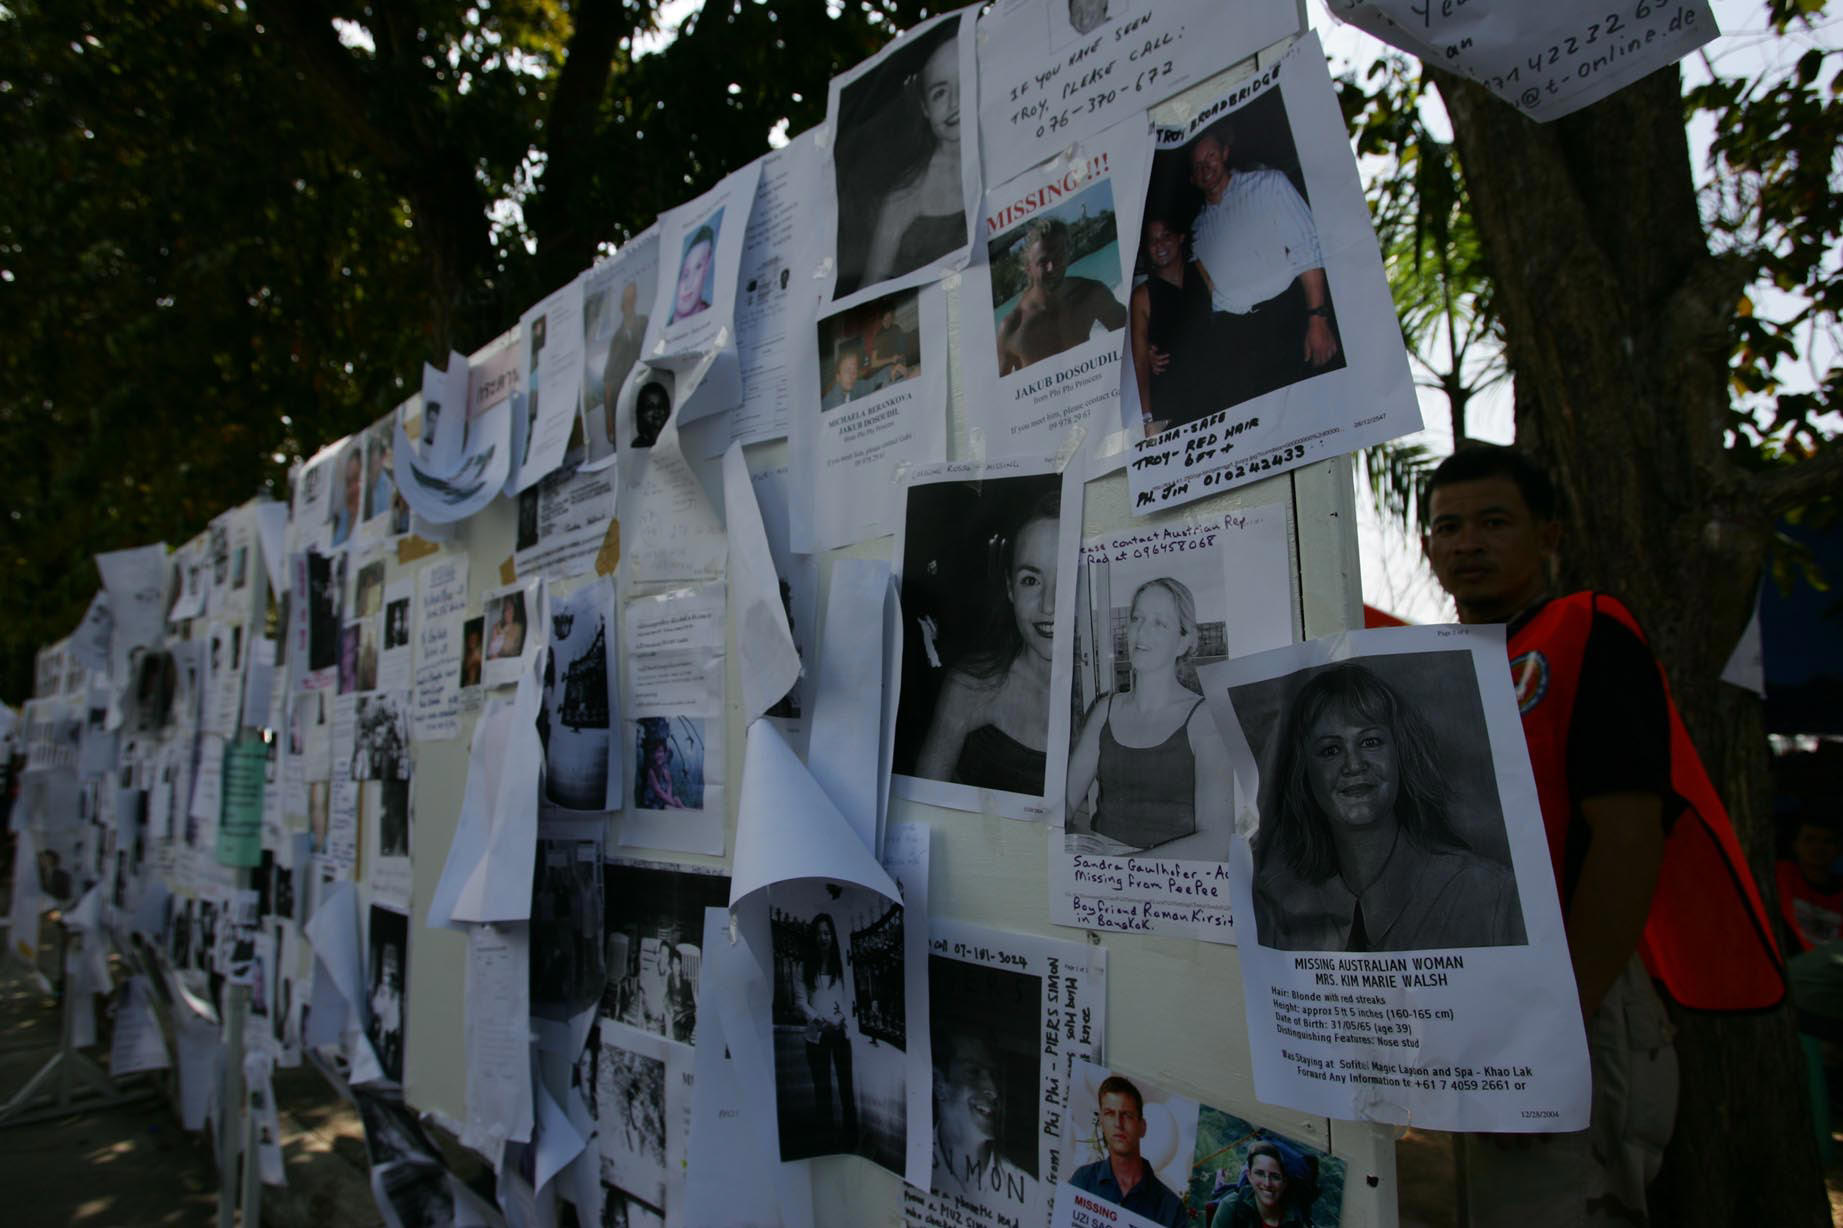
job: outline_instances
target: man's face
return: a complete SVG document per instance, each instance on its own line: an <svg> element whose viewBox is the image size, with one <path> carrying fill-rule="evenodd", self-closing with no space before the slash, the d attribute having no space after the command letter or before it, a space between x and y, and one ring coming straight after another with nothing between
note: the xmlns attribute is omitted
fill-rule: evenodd
<svg viewBox="0 0 1843 1228"><path fill-rule="evenodd" d="M1031 285L1047 291L1053 291L1062 284L1065 273L1066 256L1062 245L1046 237L1040 237L1027 244L1025 255L1027 276Z"/></svg>
<svg viewBox="0 0 1843 1228"><path fill-rule="evenodd" d="M629 281L623 288L620 303L621 310L624 317L631 317L635 310L637 302L637 289L635 283Z"/></svg>
<svg viewBox="0 0 1843 1228"><path fill-rule="evenodd" d="M1509 618L1540 597L1547 585L1546 562L1559 540L1560 524L1536 520L1514 480L1504 475L1440 486L1432 493L1428 529L1423 539L1424 553L1443 588L1456 600L1462 622L1500 621Z"/></svg>
<svg viewBox="0 0 1843 1228"><path fill-rule="evenodd" d="M1191 183L1213 201L1227 184L1226 163L1228 149L1214 136L1206 135L1195 141L1191 151Z"/></svg>
<svg viewBox="0 0 1843 1228"><path fill-rule="evenodd" d="M698 312L702 296L702 290L712 257L712 244L706 240L698 243L686 254L679 276L676 300L676 315L681 318Z"/></svg>
<svg viewBox="0 0 1843 1228"><path fill-rule="evenodd" d="M1146 1124L1139 1106L1132 1097L1122 1092L1110 1092L1100 1098L1100 1129L1110 1157L1135 1158L1140 1154L1140 1143L1146 1132Z"/></svg>
<svg viewBox="0 0 1843 1228"><path fill-rule="evenodd" d="M996 1138L999 1126L1001 1099L998 1062L988 1046L975 1037L952 1043L947 1063L936 1071L936 1096L943 1131L962 1137L969 1135L983 1139Z"/></svg>

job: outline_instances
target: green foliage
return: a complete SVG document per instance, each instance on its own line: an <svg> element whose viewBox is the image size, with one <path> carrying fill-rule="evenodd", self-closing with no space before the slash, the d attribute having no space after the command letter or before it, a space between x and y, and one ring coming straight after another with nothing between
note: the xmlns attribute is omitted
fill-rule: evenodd
<svg viewBox="0 0 1843 1228"><path fill-rule="evenodd" d="M1838 238L1843 225L1843 183L1839 182L1839 149L1843 147L1843 51L1812 46L1789 69L1746 78L1720 78L1685 92L1689 113L1707 112L1714 124L1709 184L1702 199L1712 247L1747 261L1759 283L1781 293L1776 314L1747 296L1740 300L1732 320L1733 353L1729 369L1737 401L1732 426L1737 446L1766 458L1783 451L1800 452L1820 447L1827 433L1816 419L1839 404L1837 393L1843 374L1835 365L1815 378L1815 391L1786 391L1783 372L1809 351L1819 333L1827 334L1835 347L1843 287L1838 278ZM1823 9L1822 3L1770 0L1767 11L1780 35L1797 34Z"/></svg>
<svg viewBox="0 0 1843 1228"><path fill-rule="evenodd" d="M0 345L0 444L14 460L0 530L0 696L29 694L32 650L72 629L97 585L92 553L157 540L178 543L201 531L211 515L261 492L280 493L289 462L385 413L408 394L422 360L481 345L604 250L763 152L777 123L796 133L823 119L828 79L931 11L912 0L870 0L829 16L825 0L711 0L651 55L635 50L660 31L656 0L504 0L489 6L402 0L379 6L340 0L143 0L10 0L0 12Z"/></svg>
<svg viewBox="0 0 1843 1228"><path fill-rule="evenodd" d="M1751 78L1722 77L1684 91L1687 114L1707 113L1716 125L1703 209L1711 250L1745 261L1758 295L1776 289L1771 310L1743 295L1730 317L1732 386L1731 459L1743 468L1761 472L1817 453L1832 436L1843 371L1834 364L1787 388L1788 374L1827 338L1832 355L1839 347L1843 281L1838 279L1838 242L1843 210L1838 151L1843 145L1843 52L1812 46L1788 69L1769 70ZM1417 383L1446 395L1455 441L1466 438L1466 408L1475 395L1506 378L1503 324L1494 302L1494 280L1476 229L1456 151L1427 124L1428 87L1418 62L1391 51L1337 85L1358 154L1380 169L1368 177L1371 213ZM1439 456L1387 444L1363 458L1379 513L1412 530L1415 516L1414 486ZM1822 0L1766 0L1766 13L1780 36L1799 36L1825 8Z"/></svg>

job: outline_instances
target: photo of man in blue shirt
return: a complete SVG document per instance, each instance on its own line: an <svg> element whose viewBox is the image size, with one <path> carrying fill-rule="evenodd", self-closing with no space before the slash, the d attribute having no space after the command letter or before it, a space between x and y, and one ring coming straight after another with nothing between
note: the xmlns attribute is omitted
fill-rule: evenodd
<svg viewBox="0 0 1843 1228"><path fill-rule="evenodd" d="M1178 1196L1160 1180L1139 1152L1146 1130L1143 1096L1129 1080L1116 1074L1105 1078L1098 1087L1099 1127L1107 1155L1078 1169L1070 1180L1074 1188L1102 1199L1168 1228L1187 1228L1188 1218Z"/></svg>

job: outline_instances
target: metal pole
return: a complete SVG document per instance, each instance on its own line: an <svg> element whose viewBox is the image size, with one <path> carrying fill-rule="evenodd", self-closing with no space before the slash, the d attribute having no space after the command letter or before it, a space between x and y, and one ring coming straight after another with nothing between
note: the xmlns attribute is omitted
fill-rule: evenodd
<svg viewBox="0 0 1843 1228"><path fill-rule="evenodd" d="M227 987L224 1017L224 1065L219 1117L218 1150L220 1183L218 1217L219 1228L233 1228L238 1188L236 1162L243 1131L242 1123L247 1111L243 1074L243 1040L250 988L245 984L232 984ZM249 869L239 868L236 877L236 889L239 894L249 889L251 875Z"/></svg>
<svg viewBox="0 0 1843 1228"><path fill-rule="evenodd" d="M243 1162L243 1182L241 1212L241 1221L244 1228L258 1228L260 1220L261 1181L258 1136L261 1121L254 1109L252 1095L257 1089L247 1087L244 1101ZM273 1097L272 1081L265 1093Z"/></svg>

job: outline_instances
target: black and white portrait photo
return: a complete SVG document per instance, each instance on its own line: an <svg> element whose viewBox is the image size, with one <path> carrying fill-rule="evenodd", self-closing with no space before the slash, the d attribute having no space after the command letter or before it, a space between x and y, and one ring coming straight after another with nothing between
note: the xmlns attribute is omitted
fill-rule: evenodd
<svg viewBox="0 0 1843 1228"><path fill-rule="evenodd" d="M408 646L410 640L410 612L411 600L407 596L387 603L385 613L384 650L389 651Z"/></svg>
<svg viewBox="0 0 1843 1228"><path fill-rule="evenodd" d="M602 1016L668 1039L690 1044L694 1040L704 910L728 906L730 879L724 874L653 862L609 861L604 867L606 982L601 1009Z"/></svg>
<svg viewBox="0 0 1843 1228"><path fill-rule="evenodd" d="M549 802L571 810L596 811L619 808L619 776L614 754L612 709L615 701L610 665L613 600L611 584L599 581L551 602L551 632L545 652L542 693L537 726L546 753L545 789Z"/></svg>
<svg viewBox="0 0 1843 1228"><path fill-rule="evenodd" d="M1523 945L1527 940L1482 703L1470 651L1383 654L1309 668L1232 688L1228 695L1260 772L1259 825L1252 839L1256 938L1260 945L1279 950L1368 952Z"/></svg>
<svg viewBox="0 0 1843 1228"><path fill-rule="evenodd" d="M651 448L671 417L675 384L674 373L663 367L640 365L633 369L633 386L631 410L632 434L627 446L634 448Z"/></svg>
<svg viewBox="0 0 1843 1228"><path fill-rule="evenodd" d="M1344 368L1345 357L1319 234L1281 90L1273 89L1199 131L1182 145L1160 148L1154 156L1139 239L1137 282L1132 297L1134 374L1149 433L1179 426L1317 375Z"/></svg>
<svg viewBox="0 0 1843 1228"><path fill-rule="evenodd" d="M839 90L836 113L837 274L834 300L926 267L968 246L969 234L962 144L960 14L953 14L932 24L925 24ZM977 128L970 108L965 129L970 148L977 150Z"/></svg>
<svg viewBox="0 0 1843 1228"><path fill-rule="evenodd" d="M408 858L411 854L410 784L406 779L384 777L374 783L378 831L379 853L380 858Z"/></svg>
<svg viewBox="0 0 1843 1228"><path fill-rule="evenodd" d="M1232 833L1233 778L1198 678L1198 669L1229 655L1224 558L1215 532L1197 526L1093 539L1083 544L1073 615L1072 704L1079 717L1072 727L1065 800L1067 852L1129 856L1156 848L1159 856L1225 862Z"/></svg>
<svg viewBox="0 0 1843 1228"><path fill-rule="evenodd" d="M904 1171L907 1080L903 907L866 888L818 879L797 879L768 887L773 965L773 1048L780 1154L783 1162L826 1154L858 1154L899 1175Z"/></svg>
<svg viewBox="0 0 1843 1228"><path fill-rule="evenodd" d="M534 861L534 879L531 912L530 998L532 1015L564 1023L595 1005L602 994L607 977L603 927L603 884L601 844L595 839L539 838Z"/></svg>
<svg viewBox="0 0 1843 1228"><path fill-rule="evenodd" d="M1028 1207L1037 1191L1042 983L1037 975L934 955L929 958L929 1004L933 1069L932 1091L935 1141L932 1188L937 1195L959 1197L1001 1210Z"/></svg>
<svg viewBox="0 0 1843 1228"><path fill-rule="evenodd" d="M893 761L894 773L1037 798L1045 793L1051 710L1051 673L1061 533L1061 475L1048 473L911 484L908 492L901 564L904 664Z"/></svg>
<svg viewBox="0 0 1843 1228"><path fill-rule="evenodd" d="M402 1079L404 1042L406 1034L408 916L373 904L369 911L368 951L369 1006L367 1033L380 1066L389 1080L400 1083Z"/></svg>
<svg viewBox="0 0 1843 1228"><path fill-rule="evenodd" d="M355 744L352 756L352 778L358 780L408 780L411 768L407 693L374 692L359 696L356 702Z"/></svg>

